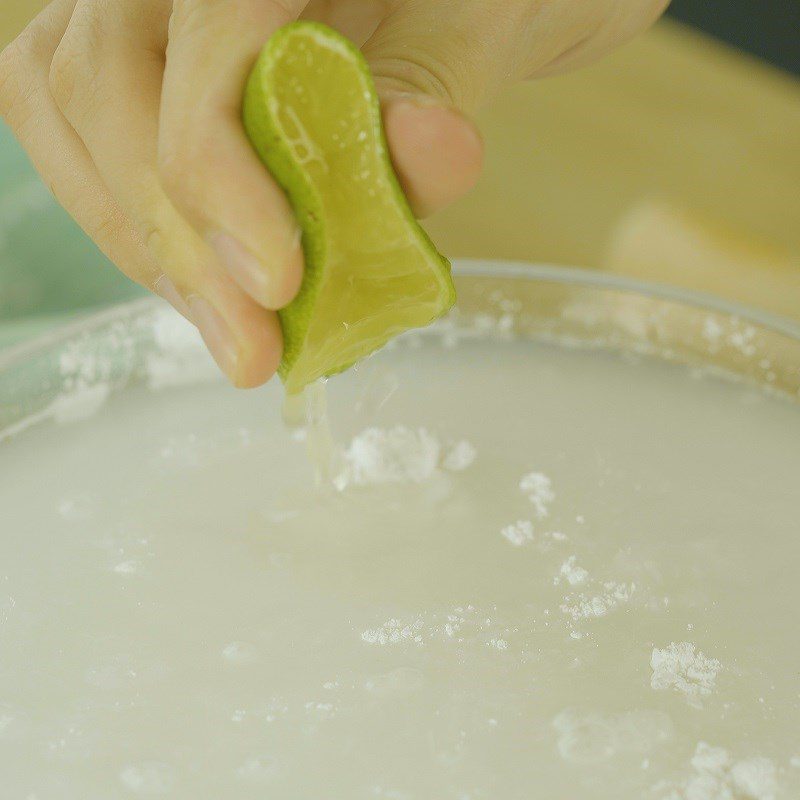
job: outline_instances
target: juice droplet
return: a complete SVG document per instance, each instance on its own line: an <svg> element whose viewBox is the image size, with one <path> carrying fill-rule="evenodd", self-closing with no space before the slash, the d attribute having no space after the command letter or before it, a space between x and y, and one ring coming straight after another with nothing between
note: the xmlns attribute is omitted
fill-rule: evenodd
<svg viewBox="0 0 800 800"><path fill-rule="evenodd" d="M284 400L282 413L284 421L290 428L304 428L307 452L314 474L317 487L332 487L337 473L338 452L331 431L327 402L326 379L322 378L306 386L302 392L297 394L287 394Z"/></svg>

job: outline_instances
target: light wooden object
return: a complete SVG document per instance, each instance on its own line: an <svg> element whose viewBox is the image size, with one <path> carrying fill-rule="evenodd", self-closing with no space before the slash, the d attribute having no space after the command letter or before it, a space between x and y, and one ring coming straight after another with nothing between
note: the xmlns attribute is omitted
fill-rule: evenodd
<svg viewBox="0 0 800 800"><path fill-rule="evenodd" d="M0 47L11 41L24 27L30 19L34 17L36 13L47 5L46 0L7 0L0 8Z"/></svg>
<svg viewBox="0 0 800 800"><path fill-rule="evenodd" d="M715 293L800 317L800 81L667 20L600 63L573 74L517 86L498 99L479 119L487 145L487 169L474 193L428 222L431 234L444 251L455 256L486 256L590 266ZM631 228L631 219L651 206L673 209L672 215ZM735 235L688 236L687 230L734 231Z"/></svg>

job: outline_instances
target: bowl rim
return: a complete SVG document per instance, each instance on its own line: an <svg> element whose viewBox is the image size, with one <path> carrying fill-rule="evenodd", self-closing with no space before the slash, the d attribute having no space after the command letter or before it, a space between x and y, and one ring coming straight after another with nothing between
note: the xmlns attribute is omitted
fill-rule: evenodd
<svg viewBox="0 0 800 800"><path fill-rule="evenodd" d="M767 311L730 301L715 295L658 282L642 281L594 269L501 259L460 258L453 260L452 270L455 277L497 278L547 283L604 290L614 290L723 314L743 322L747 322L766 328L800 342L800 322ZM61 344L78 335L84 335L100 327L163 306L164 300L151 296L112 305L101 310L89 311L66 323L0 351L0 373L40 352Z"/></svg>

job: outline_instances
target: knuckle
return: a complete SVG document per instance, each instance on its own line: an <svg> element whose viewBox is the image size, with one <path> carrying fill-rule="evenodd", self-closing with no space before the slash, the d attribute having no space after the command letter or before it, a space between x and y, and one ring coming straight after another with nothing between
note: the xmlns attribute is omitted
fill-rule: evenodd
<svg viewBox="0 0 800 800"><path fill-rule="evenodd" d="M265 19L269 19L271 23L281 25L294 19L291 0L262 0L254 5L243 3L233 4L228 0L173 0L170 24L170 39L177 33L182 37L213 35L219 30L219 25L230 19L232 15L237 16L246 21L247 16L255 14L256 18L249 20L255 24Z"/></svg>
<svg viewBox="0 0 800 800"><path fill-rule="evenodd" d="M102 55L103 47L102 19L96 15L86 20L76 20L67 32L53 55L48 77L48 83L51 95L59 108L70 120L90 114L102 103L105 74Z"/></svg>
<svg viewBox="0 0 800 800"><path fill-rule="evenodd" d="M400 51L396 53L386 52L378 59L373 59L373 69L376 74L401 89L433 96L455 105L464 105L463 91L456 69L447 66L447 61L420 49L412 53L408 51Z"/></svg>
<svg viewBox="0 0 800 800"><path fill-rule="evenodd" d="M85 102L87 97L92 92L91 85L96 84L96 80L92 75L91 67L86 53L69 42L65 40L59 47L55 54L49 71L48 82L51 95L59 109L69 117Z"/></svg>
<svg viewBox="0 0 800 800"><path fill-rule="evenodd" d="M127 224L126 219L118 207L111 206L106 206L103 208L99 209L89 221L87 226L93 239L100 241L115 241L126 232Z"/></svg>
<svg viewBox="0 0 800 800"><path fill-rule="evenodd" d="M68 106L74 93L74 88L78 80L78 68L76 55L72 52L62 43L55 54L49 71L48 82L51 94L57 105L61 108Z"/></svg>
<svg viewBox="0 0 800 800"><path fill-rule="evenodd" d="M135 223L136 236L153 263L161 265L162 269L174 269L185 262L187 258L187 248L191 249L194 240L189 235L188 227L175 213L173 208L166 199L162 197L161 208L155 203L146 203L147 211L137 216Z"/></svg>
<svg viewBox="0 0 800 800"><path fill-rule="evenodd" d="M162 226L153 221L144 220L139 224L139 235L147 251L157 258L164 252L166 239L165 232Z"/></svg>
<svg viewBox="0 0 800 800"><path fill-rule="evenodd" d="M159 270L147 251L142 248L142 236L117 205L110 204L96 209L88 217L83 227L87 233L98 245L102 250L128 278L150 288L158 276Z"/></svg>

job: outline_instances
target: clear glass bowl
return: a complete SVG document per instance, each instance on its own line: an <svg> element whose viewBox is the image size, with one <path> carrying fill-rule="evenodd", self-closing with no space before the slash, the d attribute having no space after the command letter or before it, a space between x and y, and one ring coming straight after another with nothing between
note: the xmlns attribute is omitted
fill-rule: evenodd
<svg viewBox="0 0 800 800"><path fill-rule="evenodd" d="M518 263L462 260L453 265L460 299L454 316L440 324L525 337L547 338L581 346L611 348L719 371L800 401L800 324L712 297L665 286L641 283L587 270ZM158 300L146 299L120 305L0 353L0 440L44 419L79 416L132 383L144 381L154 384L186 383L214 373L194 331Z"/></svg>

